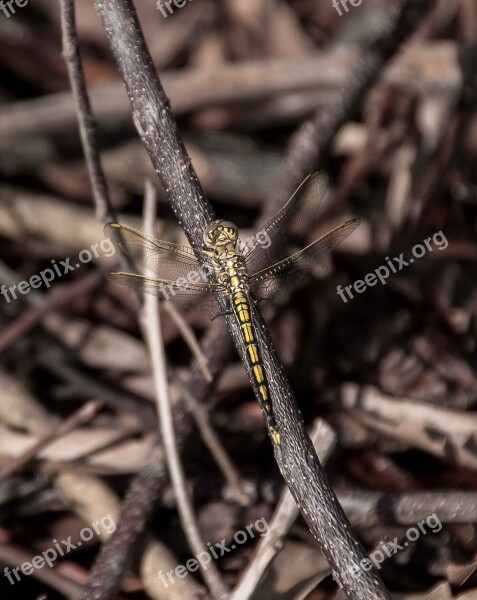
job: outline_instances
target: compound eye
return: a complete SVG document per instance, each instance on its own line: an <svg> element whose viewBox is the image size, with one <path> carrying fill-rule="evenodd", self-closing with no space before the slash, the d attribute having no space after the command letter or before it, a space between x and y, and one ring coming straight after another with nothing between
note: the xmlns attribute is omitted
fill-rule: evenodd
<svg viewBox="0 0 477 600"><path fill-rule="evenodd" d="M204 231L203 235L203 239L206 244L208 244L212 241L213 237L213 233L214 233L217 227L217 222L213 222L207 226Z"/></svg>
<svg viewBox="0 0 477 600"><path fill-rule="evenodd" d="M229 230L232 230L236 237L238 234L238 229L234 223L228 221L224 221L221 223L222 227L223 227Z"/></svg>

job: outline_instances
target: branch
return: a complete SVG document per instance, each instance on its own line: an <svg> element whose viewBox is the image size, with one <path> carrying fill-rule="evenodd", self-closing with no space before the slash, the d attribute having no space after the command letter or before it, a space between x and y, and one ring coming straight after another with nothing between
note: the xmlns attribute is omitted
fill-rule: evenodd
<svg viewBox="0 0 477 600"><path fill-rule="evenodd" d="M141 317L145 333L150 356L155 390L156 404L167 465L175 496L177 507L183 530L190 548L197 557L207 552L207 548L201 537L191 500L189 497L184 469L180 459L174 428L165 354L160 321L159 300L156 296L145 294L144 304ZM206 567L201 564L202 575L214 599L221 600L227 598L227 589L216 566L212 563ZM153 236L156 208L156 193L152 184L147 180L146 187L144 214L144 233ZM152 274L146 270L145 275L149 276Z"/></svg>
<svg viewBox="0 0 477 600"><path fill-rule="evenodd" d="M260 540L255 549L253 557L242 574L239 582L231 595L230 600L240 600L253 597L268 567L283 547L285 537L296 520L299 514L298 508L287 488L282 493L269 524L269 534ZM323 420L319 418L315 421L311 434L311 438L322 463L326 463L333 450L336 440L336 435L332 428Z"/></svg>
<svg viewBox="0 0 477 600"><path fill-rule="evenodd" d="M96 122L93 115L89 98L86 87L82 65L80 58L77 38L73 0L61 0L61 6L62 38L63 54L67 67L70 83L77 106L76 114L78 119L81 139L91 180L96 208L96 215L99 220L109 222L115 220L115 212L109 200L108 189L101 163L97 140L98 135Z"/></svg>
<svg viewBox="0 0 477 600"><path fill-rule="evenodd" d="M110 45L126 85L133 111L134 122L148 151L151 160L165 189L173 209L193 248L201 248L203 230L213 218L212 208L205 198L180 136L166 96L155 71L142 34L131 0L94 0L108 36ZM364 552L354 535L348 521L331 488L304 426L297 404L262 317L257 310L257 334L260 340L267 370L277 423L281 436L281 444L274 447L276 459L282 474L309 527L334 571L338 574L347 571L358 571L360 576L347 583L345 591L349 598L383 599L389 597L376 572L359 570L359 563L366 558ZM246 363L238 326L233 318L227 316L227 323L242 360ZM258 398L258 389L253 386Z"/></svg>
<svg viewBox="0 0 477 600"><path fill-rule="evenodd" d="M172 101L176 115L182 115L212 107L255 103L257 110L261 111L263 102L285 99L291 95L299 94L304 98L312 94L315 109L329 105L330 95L336 95L347 83L361 62L355 47L345 48L340 47L338 51L334 49L315 52L309 56L268 60L252 60L215 66L211 68L192 68L182 71L168 70L161 75L163 85ZM418 46L383 73L383 82L415 94L424 95L440 89L452 94L460 87L460 75L455 46L445 41L433 41ZM37 98L23 100L3 104L0 116L0 136L2 140L23 138L29 136L68 135L76 126L77 120L75 103L69 92L60 92ZM130 118L130 106L122 83L97 84L89 91L97 119L105 130L116 130ZM308 101L305 105L308 111Z"/></svg>
<svg viewBox="0 0 477 600"><path fill-rule="evenodd" d="M290 139L286 155L271 201L266 204L267 209L262 217L266 220L285 203L294 191L309 173L315 171L320 167L333 139L341 127L352 118L366 93L377 80L381 72L389 61L398 51L402 42L411 34L420 22L419 17L423 15L429 7L429 0L395 0L388 6L385 18L374 35L374 40L350 76L349 82L336 92L334 100L323 110L318 110L311 119L302 124Z"/></svg>

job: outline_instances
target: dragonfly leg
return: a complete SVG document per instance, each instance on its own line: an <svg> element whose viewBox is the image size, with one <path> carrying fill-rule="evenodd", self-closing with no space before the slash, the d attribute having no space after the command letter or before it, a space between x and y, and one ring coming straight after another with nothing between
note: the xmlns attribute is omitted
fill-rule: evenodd
<svg viewBox="0 0 477 600"><path fill-rule="evenodd" d="M213 321L217 318L221 317L230 316L234 314L232 311L229 311L225 312L220 312L215 315L212 318L211 316L211 321Z"/></svg>
<svg viewBox="0 0 477 600"><path fill-rule="evenodd" d="M267 298L257 298L259 299L255 299L254 302L255 305L260 306L260 304L266 302L267 300Z"/></svg>

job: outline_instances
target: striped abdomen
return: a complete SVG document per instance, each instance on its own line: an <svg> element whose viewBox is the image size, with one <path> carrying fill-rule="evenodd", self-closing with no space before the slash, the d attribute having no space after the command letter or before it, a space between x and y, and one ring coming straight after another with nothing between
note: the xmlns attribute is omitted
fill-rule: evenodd
<svg viewBox="0 0 477 600"><path fill-rule="evenodd" d="M251 318L251 307L248 299L243 292L237 291L232 296L232 302L233 310L241 330L242 339L246 350L246 356L249 367L249 370L258 390L260 406L265 416L267 428L274 443L279 444L280 438L272 412L268 382L267 381L265 371L256 340L254 329Z"/></svg>

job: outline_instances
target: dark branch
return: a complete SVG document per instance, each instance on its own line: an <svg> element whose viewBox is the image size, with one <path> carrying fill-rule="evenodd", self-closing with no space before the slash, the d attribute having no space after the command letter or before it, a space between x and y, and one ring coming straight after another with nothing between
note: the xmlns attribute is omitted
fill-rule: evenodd
<svg viewBox="0 0 477 600"><path fill-rule="evenodd" d="M92 568L90 579L82 594L82 598L106 599L115 597L120 587L122 579L159 500L161 492L167 480L167 473L164 461L155 455L153 460L144 466L132 482L122 504L120 517L117 528L109 540L104 543ZM93 189L97 218L104 222L117 221L116 212L111 202L97 144L97 123L92 111L79 52L73 0L61 0L61 9L64 53L74 98L83 148ZM224 335L224 324L218 321L215 326L210 328L202 344L212 357L212 371L216 375L221 371L222 361L226 361L230 350L229 340ZM183 402L177 402L174 412L174 423L179 450L184 450L192 428L192 419ZM193 367L190 379L191 388L202 398L206 395L210 387L204 380L200 369ZM127 270L135 269L128 256L121 256ZM122 397L117 398L117 393L107 395L113 404L120 402ZM141 297L136 297L137 305L141 305ZM151 422L150 415L147 421Z"/></svg>
<svg viewBox="0 0 477 600"><path fill-rule="evenodd" d="M115 212L110 202L107 184L101 164L97 141L98 135L97 128L86 87L82 65L79 52L76 30L74 5L72 0L61 0L61 15L63 39L63 55L67 64L70 83L77 106L77 114L83 150L85 155L93 189L97 218L104 222L116 221Z"/></svg>
<svg viewBox="0 0 477 600"><path fill-rule="evenodd" d="M183 227L192 246L197 248L201 247L203 230L213 217L213 212L203 193L181 139L166 96L154 68L139 26L134 8L130 0L111 0L106 3L94 0L109 39L110 44L124 80L132 106L134 121L179 221ZM292 392L262 317L258 313L257 321L264 344L263 352L267 360L270 385L278 425L281 435L281 444L275 447L275 455L283 476L313 534L336 573L356 569L365 556L331 488L307 433ZM346 584L348 598L380 599L389 597L375 572L362 572L360 576ZM243 360L244 354L237 324L229 317L227 322L237 348Z"/></svg>
<svg viewBox="0 0 477 600"><path fill-rule="evenodd" d="M156 456L154 461L147 463L133 479L122 503L120 515L115 532L102 546L92 568L89 581L80 597L84 600L113 600L120 588L121 582L128 567L131 562L138 543L157 507L168 478L165 462ZM228 359L230 345L224 331L223 321L216 321L209 329L202 344L202 348L209 358L213 377L217 377L222 368L222 362ZM192 419L183 402L178 402L174 409L174 426L179 452L185 451L192 428ZM193 390L197 398L206 398L212 386L205 381L199 366L195 364L187 387Z"/></svg>

